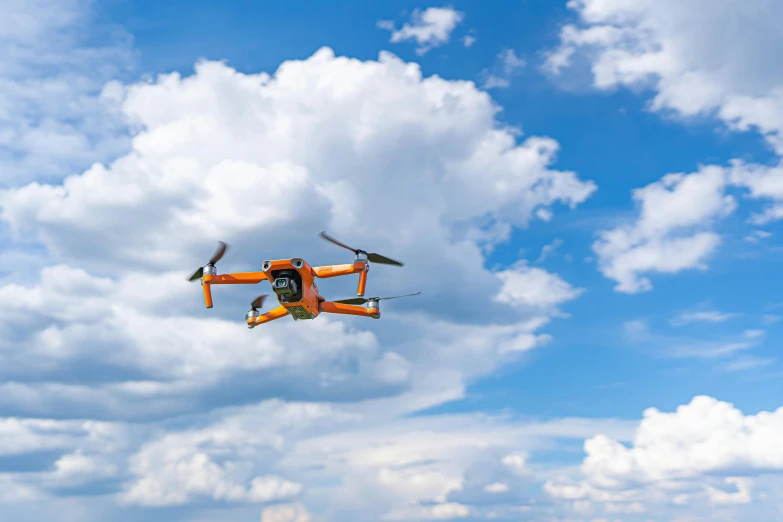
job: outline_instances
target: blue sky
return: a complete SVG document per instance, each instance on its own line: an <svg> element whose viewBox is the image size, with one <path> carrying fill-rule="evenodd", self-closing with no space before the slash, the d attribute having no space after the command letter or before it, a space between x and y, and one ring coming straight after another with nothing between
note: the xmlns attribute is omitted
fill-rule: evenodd
<svg viewBox="0 0 783 522"><path fill-rule="evenodd" d="M279 3L71 1L56 5L11 3L12 29L0 33L0 78L6 94L0 117L0 257L8 267L0 280L0 381L7 397L0 402L0 510L15 520L40 520L61 512L75 520L257 520L275 522L350 520L515 519L586 521L773 520L780 481L781 367L783 168L781 36L767 24L781 9L765 2L725 0L714 10L695 0L674 8L668 2L560 1L305 3L298 9ZM313 264L344 263L339 250L316 239L322 228L355 245L407 261L405 269L373 267L367 293L387 295L423 290L422 297L389 302L382 321L334 316L303 324L283 319L248 332L241 319L259 288L216 288L214 310L204 310L200 289L183 281L220 238L232 245L219 270L252 270L264 259L301 254ZM319 284L326 296L350 297L354 279ZM28 18L45 8L51 18Z"/></svg>

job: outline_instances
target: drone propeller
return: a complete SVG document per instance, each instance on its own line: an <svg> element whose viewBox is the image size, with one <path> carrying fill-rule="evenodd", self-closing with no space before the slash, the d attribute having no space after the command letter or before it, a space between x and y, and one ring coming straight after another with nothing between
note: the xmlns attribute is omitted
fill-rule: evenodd
<svg viewBox="0 0 783 522"><path fill-rule="evenodd" d="M397 296L387 297L378 297L364 298L360 297L348 299L333 301L335 303L347 304L352 305L358 305L366 303L372 301L376 301L392 299L403 297L413 296L420 295L422 292L416 292L418 293Z"/></svg>
<svg viewBox="0 0 783 522"><path fill-rule="evenodd" d="M321 237L339 246L349 250L357 254L366 254L368 261L374 263L391 265L403 267L404 265L400 262L376 253L367 253L366 251L359 249L355 249L327 235L326 232L320 232Z"/></svg>
<svg viewBox="0 0 783 522"><path fill-rule="evenodd" d="M258 311L259 308L262 308L264 301L269 294L265 294L258 296L251 304L251 309L254 311Z"/></svg>
<svg viewBox="0 0 783 522"><path fill-rule="evenodd" d="M205 266L209 266L214 267L216 262L220 260L223 256L227 248L227 244L219 240L219 245L212 257L209 261ZM192 282L202 278L204 273L204 267L200 267L188 280Z"/></svg>

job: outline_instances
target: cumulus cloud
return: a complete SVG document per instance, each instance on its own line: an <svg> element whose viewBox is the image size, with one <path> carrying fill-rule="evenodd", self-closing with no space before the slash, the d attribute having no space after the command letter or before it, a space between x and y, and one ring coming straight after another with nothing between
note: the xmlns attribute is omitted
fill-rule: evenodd
<svg viewBox="0 0 783 522"><path fill-rule="evenodd" d="M499 302L514 306L539 307L546 309L574 299L585 290L574 287L556 275L537 267L530 267L524 262L497 273L503 284L500 291L495 299Z"/></svg>
<svg viewBox="0 0 783 522"><path fill-rule="evenodd" d="M544 487L552 497L570 501L584 500L627 507L637 504L664 504L669 501L682 506L700 500L715 504L744 503L752 500L751 484L766 475L783 472L783 453L776 441L783 427L783 408L748 416L729 403L705 396L698 396L672 413L666 413L653 408L646 410L631 445L627 446L604 435L596 435L584 443L585 456L579 478L562 477L548 481ZM736 491L730 491L732 484Z"/></svg>
<svg viewBox="0 0 783 522"><path fill-rule="evenodd" d="M451 34L458 24L462 22L465 14L450 7L430 7L422 11L415 8L412 14L410 23L405 23L400 29L396 29L394 21L384 20L378 22L378 27L391 32L390 42L396 43L408 40L415 40L418 45L416 52L421 56L433 48L448 42ZM466 47L470 46L475 39L468 43L468 39L464 41Z"/></svg>
<svg viewBox="0 0 783 522"><path fill-rule="evenodd" d="M779 170L750 165L734 159L728 166L702 166L694 173L667 173L661 179L646 186L633 190L632 197L638 210L636 222L600 232L592 247L598 258L598 269L608 278L617 282L615 289L620 292L633 294L652 290L652 283L647 274L656 273L673 274L688 270L707 270L709 257L714 254L722 242L721 236L715 231L716 225L735 211L739 205L738 197L773 201L773 205L750 219L754 223L765 223L774 218L778 202L782 197Z"/></svg>
<svg viewBox="0 0 783 522"><path fill-rule="evenodd" d="M783 16L783 5L765 0L734 0L679 2L675 0L644 0L632 3L624 0L569 0L568 5L578 16L578 22L563 26L560 36L560 45L548 53L545 68L556 76L584 64L589 68L592 84L599 89L648 87L655 93L649 107L655 111L664 111L688 118L696 116L714 116L736 131L755 130L762 134L779 155L783 154L783 72L776 54L783 44L783 36L769 21ZM752 216L751 222L758 225L783 218L783 186L780 166L758 165L735 161L730 176L731 183L748 190L750 198L772 203ZM704 234L649 249L635 249L622 264L648 265L667 271L703 266L702 261L717 244L715 235ZM629 276L619 287L631 291L648 287L647 281ZM665 246L678 246L670 263L659 258Z"/></svg>
<svg viewBox="0 0 783 522"><path fill-rule="evenodd" d="M403 254L411 250L426 258L420 238L444 234L434 216L453 227L467 223L475 228L486 215L517 225L525 225L537 210L558 203L575 206L591 195L596 186L578 179L574 172L550 170L559 145L550 138L530 137L519 145L511 130L495 128L493 102L471 84L422 77L418 68L383 52L378 62L364 62L336 56L325 48L307 60L286 62L272 79L267 74L243 75L220 63L202 62L193 77L184 79L175 74L164 76L156 83L128 87L123 109L146 129L134 137L134 152L105 167L98 164L84 173L67 178L62 186L32 184L2 193L3 219L19 234L32 234L63 259L96 267L98 262L172 267L190 267L208 237L238 241L252 233L265 233L270 246L286 238L296 244L285 228L296 226L305 251L318 253L308 232L328 227L336 234L351 232L351 239ZM455 266L476 258L469 244L455 243L444 252ZM341 147L349 147L352 152L324 162ZM420 163L431 161L423 177ZM305 210L300 204L303 197L311 201ZM137 218L125 219L131 210ZM255 252L248 247L243 258Z"/></svg>
<svg viewBox="0 0 783 522"><path fill-rule="evenodd" d="M635 293L650 290L652 285L646 274L651 272L674 273L689 269L705 269L708 256L720 245L720 236L710 229L715 221L733 212L736 207L736 201L732 196L725 194L727 172L717 167L705 167L694 174L668 174L659 181L633 191L633 198L640 212L636 223L601 232L593 248L598 257L599 268L605 276L617 282L615 290L626 293Z"/></svg>
<svg viewBox="0 0 783 522"><path fill-rule="evenodd" d="M5 187L23 181L58 178L83 168L95 161L104 161L126 151L130 142L114 96L116 90L107 82L123 74L133 64L130 48L130 37L118 28L94 25L90 0L8 0L0 8L0 16L5 22L0 30L0 176L0 186Z"/></svg>
<svg viewBox="0 0 783 522"><path fill-rule="evenodd" d="M541 329L582 292L557 275L521 262L500 271L486 270L483 247L505 240L488 230L529 226L539 215L579 206L596 188L569 170L554 169L558 143L549 137L523 137L497 123L493 100L472 83L423 77L418 67L383 52L377 61L350 60L324 48L306 60L284 62L275 74L242 74L219 62L200 62L192 76L163 75L153 81L114 87L126 120L136 128L130 153L106 164L98 163L57 183L34 182L6 188L0 195L1 216L20 242L33 240L53 258L34 279L0 285L1 410L20 416L101 418L130 433L113 445L92 445L89 433L40 439L20 435L18 444L57 452L49 472L4 474L4 481L42 494L90 475L112 492L112 501L144 506L283 503L289 507L264 507L265 519L308 520L309 504L319 505L318 495L334 495L334 477L345 478L335 497L332 519L360 511L363 518L463 516L474 508L450 499L474 458L487 452L481 419L451 428L446 419L424 446L406 438L412 426L400 422L403 416L462 397L467 383L549 340ZM252 299L264 290L225 286L214 288L215 309L204 310L200 287L184 280L209 254L216 238L232 244L219 271L255 270L263 260L299 255L314 264L344 263L347 254L316 238L323 228L351 244L402 259L406 268L372 267L367 295L387 295L422 290L420 298L390 302L380 322L326 315L313 322L280 321L249 331L241 321ZM526 426L500 423L493 443L505 454L526 444L519 436ZM330 299L355 293L355 281L325 280L319 287ZM397 451L376 454L375 441L390 433ZM426 417L414 427L421 433L437 428ZM163 424L162 418L190 419L174 428Z"/></svg>
<svg viewBox="0 0 783 522"><path fill-rule="evenodd" d="M783 43L780 33L769 21L783 16L780 4L764 0L729 0L688 2L645 0L633 3L621 0L569 0L568 5L579 17L578 23L565 25L560 33L561 45L548 56L547 68L558 72L583 56L587 58L595 85L601 89L642 84L651 86L657 92L651 106L655 109L672 109L686 116L713 111L735 128L757 127L774 141L783 127L780 90L783 80L783 69L778 66L776 51Z"/></svg>

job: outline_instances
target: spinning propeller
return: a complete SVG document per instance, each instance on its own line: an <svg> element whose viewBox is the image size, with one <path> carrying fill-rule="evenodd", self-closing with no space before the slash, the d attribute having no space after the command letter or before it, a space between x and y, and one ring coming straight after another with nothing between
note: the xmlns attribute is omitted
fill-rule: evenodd
<svg viewBox="0 0 783 522"><path fill-rule="evenodd" d="M206 267L210 267L214 268L216 262L220 260L223 256L227 248L227 244L219 240L219 246L205 267L200 267L189 279L190 282L198 280L202 278L204 274L204 268Z"/></svg>
<svg viewBox="0 0 783 522"><path fill-rule="evenodd" d="M258 296L251 304L251 309L246 315L246 320L250 320L256 318L260 315L258 309L262 307L265 299L269 294L264 294ZM257 324L248 324L248 328L253 329Z"/></svg>
<svg viewBox="0 0 783 522"><path fill-rule="evenodd" d="M263 307L263 305L264 301L269 294L265 294L258 296L251 304L251 310L258 313L258 309Z"/></svg>
<svg viewBox="0 0 783 522"><path fill-rule="evenodd" d="M394 260L376 253L367 253L366 251L359 249L355 249L329 236L324 232L320 232L321 237L339 246L349 250L357 254L364 254L367 256L367 260L373 263L392 265L403 267L403 263Z"/></svg>
<svg viewBox="0 0 783 522"><path fill-rule="evenodd" d="M353 305L357 305L364 304L368 302L392 299L403 297L414 296L421 294L421 292L417 292L417 293L398 296L386 297L378 297L364 298L360 297L341 300L333 301L335 303L339 303Z"/></svg>

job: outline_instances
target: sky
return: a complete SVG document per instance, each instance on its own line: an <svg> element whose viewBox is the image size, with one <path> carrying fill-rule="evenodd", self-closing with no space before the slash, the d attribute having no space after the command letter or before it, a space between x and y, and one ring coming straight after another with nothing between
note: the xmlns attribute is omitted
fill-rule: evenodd
<svg viewBox="0 0 783 522"><path fill-rule="evenodd" d="M776 0L526 0L411 2L207 2L5 0L0 12L0 174L0 518L4 521L362 522L367 521L631 522L778 521L783 510L783 362L780 358L783 319L783 81L782 3ZM243 323L250 302L269 288L230 285L213 288L214 308L206 310L199 284L186 281L223 240L230 247L217 266L219 273L258 270L263 260L301 257L313 265L351 263L351 254L317 238L322 229L352 246L401 260L405 267L371 266L367 296L422 295L381 303L382 319L321 314L315 321L278 320L250 330ZM354 297L356 278L352 276L318 282L328 300Z"/></svg>

